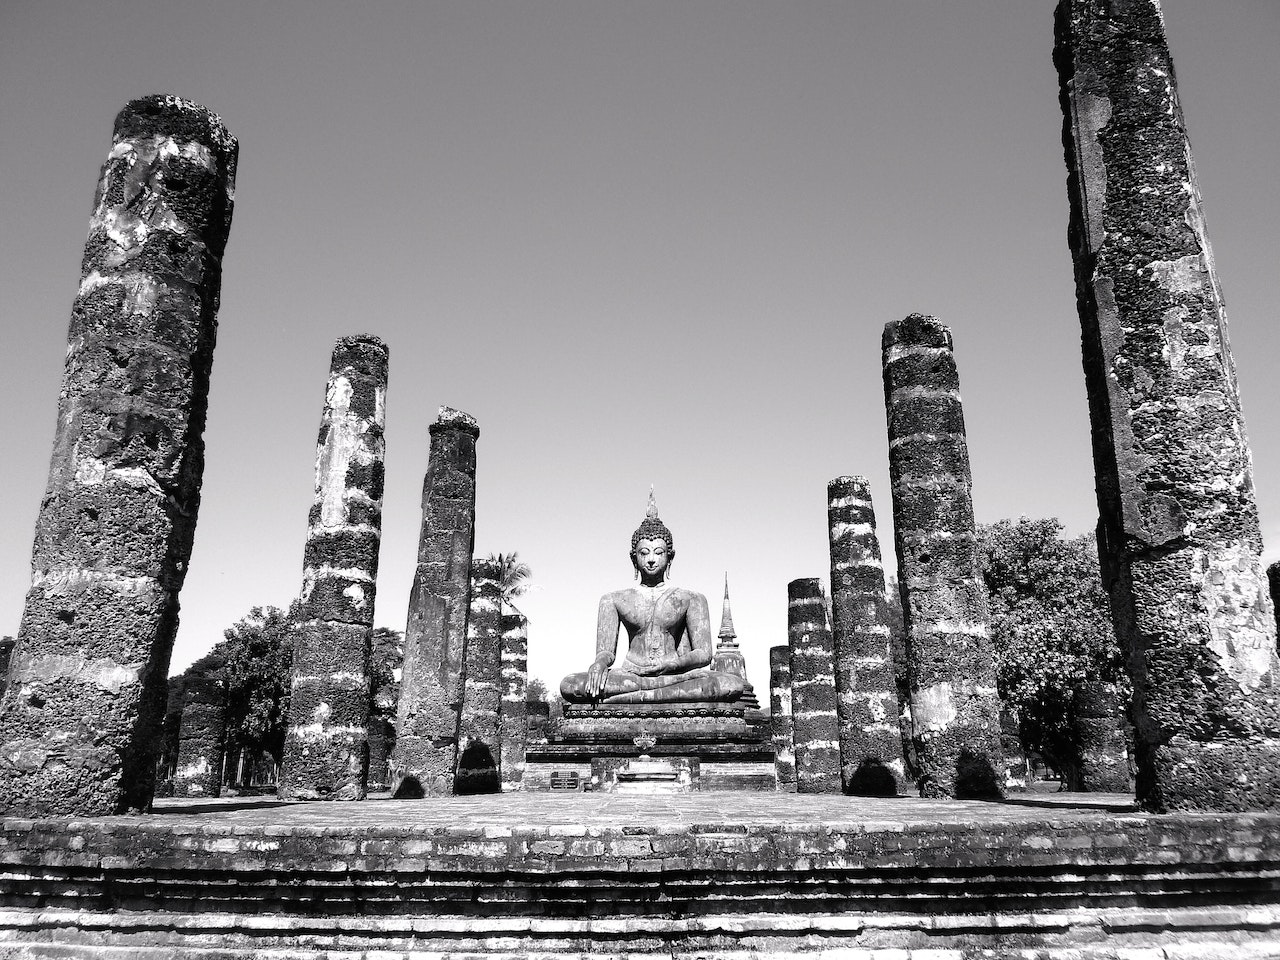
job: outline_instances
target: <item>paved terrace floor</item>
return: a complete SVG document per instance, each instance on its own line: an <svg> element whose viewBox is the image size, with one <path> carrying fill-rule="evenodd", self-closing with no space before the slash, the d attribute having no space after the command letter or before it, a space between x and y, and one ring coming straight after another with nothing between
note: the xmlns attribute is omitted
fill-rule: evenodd
<svg viewBox="0 0 1280 960"><path fill-rule="evenodd" d="M1132 795L1083 793L1033 793L1014 795L1002 802L923 799L917 797L873 798L775 793L711 792L679 794L512 793L486 796L401 800L375 797L361 802L288 802L269 797L157 800L153 814L102 818L111 824L183 827L241 827L256 829L272 826L347 829L394 827L411 829L540 828L617 828L638 826L815 824L870 829L932 824L992 824L1013 822L1091 820L1135 811Z"/></svg>

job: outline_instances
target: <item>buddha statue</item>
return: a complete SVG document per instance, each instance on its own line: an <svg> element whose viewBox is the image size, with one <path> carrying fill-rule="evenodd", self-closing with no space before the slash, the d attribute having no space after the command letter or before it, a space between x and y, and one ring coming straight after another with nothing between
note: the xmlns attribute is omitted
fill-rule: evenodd
<svg viewBox="0 0 1280 960"><path fill-rule="evenodd" d="M705 595L666 582L675 547L671 532L659 518L651 490L646 517L631 537L631 560L640 584L603 595L599 604L595 659L585 672L570 674L561 682L561 694L566 702L608 704L726 703L736 701L745 690L742 677L709 668L713 652L708 603ZM615 664L620 624L627 631L628 651L620 664Z"/></svg>

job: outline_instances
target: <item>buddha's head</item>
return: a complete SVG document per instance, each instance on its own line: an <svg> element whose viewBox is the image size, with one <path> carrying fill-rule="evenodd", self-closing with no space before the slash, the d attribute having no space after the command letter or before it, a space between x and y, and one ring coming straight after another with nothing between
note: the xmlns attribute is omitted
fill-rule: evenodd
<svg viewBox="0 0 1280 960"><path fill-rule="evenodd" d="M638 574L642 573L648 576L664 576L666 571L674 557L674 544L671 532L659 518L655 501L651 488L646 517L632 535L630 550L631 561Z"/></svg>

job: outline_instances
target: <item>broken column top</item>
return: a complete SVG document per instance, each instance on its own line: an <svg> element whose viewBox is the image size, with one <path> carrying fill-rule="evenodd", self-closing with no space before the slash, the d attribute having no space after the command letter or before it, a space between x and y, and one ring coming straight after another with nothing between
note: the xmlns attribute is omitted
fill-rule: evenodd
<svg viewBox="0 0 1280 960"><path fill-rule="evenodd" d="M866 477L845 475L834 478L828 484L828 493L829 497L837 494L846 495L855 495L866 497L869 493L869 482Z"/></svg>
<svg viewBox="0 0 1280 960"><path fill-rule="evenodd" d="M360 334L340 338L335 341L332 357L333 366L348 365L369 373L380 373L384 378L389 356L389 350L385 343L377 336L366 334Z"/></svg>
<svg viewBox="0 0 1280 960"><path fill-rule="evenodd" d="M882 349L887 350L898 344L938 347L953 349L953 341L950 328L943 324L935 317L918 313L912 313L902 320L887 322L882 337Z"/></svg>
<svg viewBox="0 0 1280 960"><path fill-rule="evenodd" d="M173 95L155 94L132 100L124 106L115 119L113 138L114 142L151 137L162 137L197 142L212 150L234 153L237 148L237 142L218 115L199 104Z"/></svg>
<svg viewBox="0 0 1280 960"><path fill-rule="evenodd" d="M434 434L439 430L458 430L470 433L474 438L478 438L480 432L477 421L470 415L462 411L446 406L440 406L437 421L429 426L429 434Z"/></svg>

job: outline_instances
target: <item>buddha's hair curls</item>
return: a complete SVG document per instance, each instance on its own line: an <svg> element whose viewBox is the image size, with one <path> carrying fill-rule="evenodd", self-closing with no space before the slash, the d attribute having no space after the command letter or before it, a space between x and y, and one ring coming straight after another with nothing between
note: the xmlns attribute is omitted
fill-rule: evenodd
<svg viewBox="0 0 1280 960"><path fill-rule="evenodd" d="M632 535L630 549L630 556L633 567L639 568L635 556L636 547L641 539L662 539L666 543L669 561L674 558L675 553L672 533L656 515L646 517Z"/></svg>

